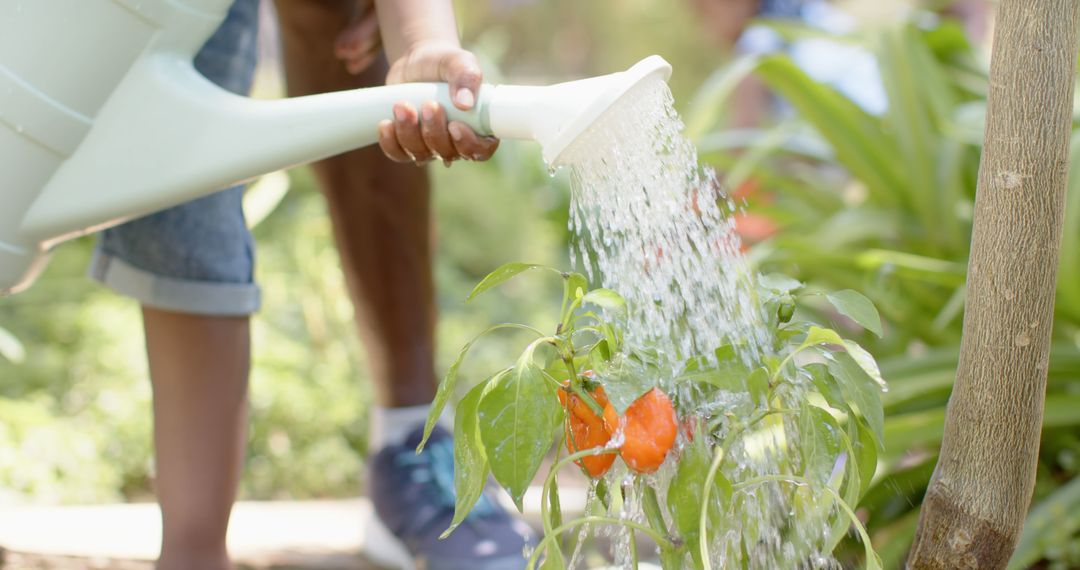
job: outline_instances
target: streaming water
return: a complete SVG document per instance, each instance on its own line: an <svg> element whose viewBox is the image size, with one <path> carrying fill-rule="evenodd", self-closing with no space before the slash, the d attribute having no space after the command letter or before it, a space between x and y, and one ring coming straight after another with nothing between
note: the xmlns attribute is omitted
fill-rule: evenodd
<svg viewBox="0 0 1080 570"><path fill-rule="evenodd" d="M572 188L570 227L573 237L570 254L591 279L624 295L630 308L625 329L627 350L656 350L661 385L680 373L687 358L711 354L717 348L730 343L744 363L756 367L771 354L774 342L754 292L755 276L742 252L732 216L736 208L711 172L699 166L695 146L681 134L682 126L666 83L658 79L640 84L613 106L565 151L564 162L569 165ZM820 568L836 566L830 557L821 555L829 529L828 518L834 511L813 493L800 492L789 484L765 482L736 493L732 510L708 545L713 568ZM738 440L728 451L725 475L734 483L799 468L798 446L799 430L787 416L781 416L762 434ZM749 405L749 394L743 390L697 402L699 416L721 418L738 404ZM776 396L787 406L798 407L804 396L798 380L784 386ZM626 568L627 537L610 530L617 564ZM657 475L658 489L665 490L675 468L669 463ZM625 470L617 468L608 476L613 486L624 478ZM640 514L611 513L640 520Z"/></svg>
<svg viewBox="0 0 1080 570"><path fill-rule="evenodd" d="M742 254L731 214L736 206L723 193L713 173L698 166L696 147L681 134L682 124L672 105L672 98L666 83L658 79L637 85L565 151L573 187L570 224L575 241L572 254L588 274L625 297L631 309L627 337L630 345L655 347L670 364L711 351L726 343L738 342L740 354L749 362L759 360L770 342L769 331L763 324L761 308L754 302L752 275Z"/></svg>

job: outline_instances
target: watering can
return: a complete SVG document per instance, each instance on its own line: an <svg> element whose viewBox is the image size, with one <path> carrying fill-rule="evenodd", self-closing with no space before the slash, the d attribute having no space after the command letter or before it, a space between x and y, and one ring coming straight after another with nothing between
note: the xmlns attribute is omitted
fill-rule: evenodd
<svg viewBox="0 0 1080 570"><path fill-rule="evenodd" d="M193 68L193 56L223 21L233 0L0 0L0 296L27 288L46 265L49 250L61 242L185 202L259 175L376 143L378 122L391 118L393 102L439 100L452 120L464 121L479 133L540 142L546 162L556 167L565 148L631 88L649 78L667 79L672 68L660 56L650 56L624 72L548 86L482 85L474 109L464 112L451 105L446 84L413 83L277 100L253 100L227 92L204 78Z"/></svg>

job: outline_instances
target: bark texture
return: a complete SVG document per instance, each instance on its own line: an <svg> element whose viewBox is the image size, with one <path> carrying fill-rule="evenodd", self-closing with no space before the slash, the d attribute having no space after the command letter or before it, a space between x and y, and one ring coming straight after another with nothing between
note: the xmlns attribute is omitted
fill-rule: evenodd
<svg viewBox="0 0 1080 570"><path fill-rule="evenodd" d="M978 181L960 362L948 409L940 457L924 503L908 567L914 569L1005 569L1019 537L1031 498L1040 440L1055 290L1065 199L1080 0L1001 0L994 38L985 135Z"/></svg>

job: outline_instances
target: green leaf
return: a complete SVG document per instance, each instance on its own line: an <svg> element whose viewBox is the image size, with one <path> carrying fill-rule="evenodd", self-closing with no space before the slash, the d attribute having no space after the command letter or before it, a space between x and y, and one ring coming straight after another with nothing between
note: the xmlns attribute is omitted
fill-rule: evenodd
<svg viewBox="0 0 1080 570"><path fill-rule="evenodd" d="M588 282L585 276L579 273L572 272L562 274L564 281L564 292L562 304L560 311L560 322L565 323L569 322L573 308L578 305L574 303L579 297L583 297L585 292L588 288Z"/></svg>
<svg viewBox="0 0 1080 570"><path fill-rule="evenodd" d="M872 302L860 293L850 289L827 293L827 299L841 314L851 319L864 328L880 337L884 336L880 317Z"/></svg>
<svg viewBox="0 0 1080 570"><path fill-rule="evenodd" d="M825 344L838 345L843 346L844 342L840 335L831 329L823 328L815 326L811 326L800 348L804 348L817 345Z"/></svg>
<svg viewBox="0 0 1080 570"><path fill-rule="evenodd" d="M762 287L769 290L781 293L788 293L803 287L803 283L795 279L785 275L777 273L772 273L758 276L758 284Z"/></svg>
<svg viewBox="0 0 1080 570"><path fill-rule="evenodd" d="M826 365L818 363L812 363L803 367L809 374L814 385L822 396L831 407L841 411L847 412L849 408L837 381L832 375Z"/></svg>
<svg viewBox="0 0 1080 570"><path fill-rule="evenodd" d="M860 416L864 418L877 440L879 446L883 450L884 430L884 423L883 410L880 397L880 388L876 381L870 377L848 352L839 352L831 355L828 363L829 371L838 382L847 398L847 402L855 408Z"/></svg>
<svg viewBox="0 0 1080 570"><path fill-rule="evenodd" d="M522 355L511 372L497 382L493 382L490 390L480 401L478 414L482 440L494 477L510 494L518 508L522 509L522 497L539 468L544 455L551 446L553 431L561 424L562 408L558 403L555 384L547 380L533 359L534 343Z"/></svg>
<svg viewBox="0 0 1080 570"><path fill-rule="evenodd" d="M548 509L550 524L546 524L545 528L554 529L563 525L560 499L558 493L558 485L557 478L551 478L548 489ZM558 538L549 543L546 548L544 560L540 568L542 570L565 570L566 566L562 551L562 541Z"/></svg>
<svg viewBox="0 0 1080 570"><path fill-rule="evenodd" d="M463 346L455 360L451 365L439 386L435 397L432 403L425 425L423 438L417 447L418 453L422 450L442 413L446 404L455 391L459 370L464 358L475 342L489 333L496 330L512 328L530 331L542 337L541 332L529 326L511 323L504 323L491 326L484 330Z"/></svg>
<svg viewBox="0 0 1080 570"><path fill-rule="evenodd" d="M746 388L750 394L751 400L756 404L760 404L765 402L768 397L770 377L768 369L763 366L752 371L746 378Z"/></svg>
<svg viewBox="0 0 1080 570"><path fill-rule="evenodd" d="M473 388L459 403L456 409L454 431L454 451L455 513L450 525L442 534L440 538L444 538L463 522L481 496L490 471L483 445L477 420L477 408L485 392L491 384L485 383Z"/></svg>
<svg viewBox="0 0 1080 570"><path fill-rule="evenodd" d="M603 385L608 399L618 414L623 414L630 405L642 395L656 386L656 374L649 373L647 365L636 359L616 355L609 365L597 372L597 377Z"/></svg>
<svg viewBox="0 0 1080 570"><path fill-rule="evenodd" d="M745 389L744 383L751 372L750 368L740 361L729 361L720 363L715 367L690 371L678 377L675 381L696 381L703 382L730 392L737 392Z"/></svg>
<svg viewBox="0 0 1080 570"><path fill-rule="evenodd" d="M469 295L466 300L471 300L486 291L503 283L525 271L535 269L542 269L562 274L559 270L542 264L512 263L508 263L501 266L487 275L476 286Z"/></svg>
<svg viewBox="0 0 1080 570"><path fill-rule="evenodd" d="M854 341L844 340L844 346L847 351L860 367L871 378L876 382L881 390L887 390L887 385L873 356Z"/></svg>
<svg viewBox="0 0 1080 570"><path fill-rule="evenodd" d="M2 327L0 327L0 355L15 364L20 364L24 362L26 353L23 344L11 333Z"/></svg>
<svg viewBox="0 0 1080 570"><path fill-rule="evenodd" d="M677 470L669 485L667 493L667 507L672 516L675 528L683 538L683 543L688 547L697 567L702 567L702 554L699 547L699 528L703 497L704 484L712 460L710 451L703 439L699 437L684 447L677 466ZM710 494L709 528L719 533L723 524L722 511L730 502L733 491L731 484L719 470L715 477L714 487Z"/></svg>
<svg viewBox="0 0 1080 570"><path fill-rule="evenodd" d="M614 291L606 288L598 288L590 291L583 296L583 303L590 303L612 311L624 311L626 308L626 303L623 297Z"/></svg>
<svg viewBox="0 0 1080 570"><path fill-rule="evenodd" d="M800 437L802 461L805 477L817 483L827 483L844 448L842 437L843 431L833 416L822 408L803 402L799 414Z"/></svg>
<svg viewBox="0 0 1080 570"><path fill-rule="evenodd" d="M873 433L865 421L861 419L853 418L852 429L857 431L857 438L852 437L856 459L858 466L860 486L858 496L860 500L870 488L877 469L878 449L883 446L875 437Z"/></svg>

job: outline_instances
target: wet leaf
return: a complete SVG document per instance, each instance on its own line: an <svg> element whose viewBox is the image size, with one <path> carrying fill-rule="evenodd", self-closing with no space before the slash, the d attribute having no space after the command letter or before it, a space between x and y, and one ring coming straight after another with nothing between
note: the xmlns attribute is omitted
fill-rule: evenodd
<svg viewBox="0 0 1080 570"><path fill-rule="evenodd" d="M512 371L497 382L492 382L491 388L480 401L478 414L481 437L493 474L498 482L507 489L518 508L522 509L522 497L539 468L544 455L551 446L552 434L562 421L562 408L558 403L555 385L544 377L542 371L533 360L534 343L519 359Z"/></svg>
<svg viewBox="0 0 1080 570"><path fill-rule="evenodd" d="M842 438L843 431L833 416L824 409L804 402L799 412L800 437L800 449L805 477L816 483L823 483L830 480L837 461L844 449Z"/></svg>
<svg viewBox="0 0 1080 570"><path fill-rule="evenodd" d="M768 369L763 366L752 371L746 378L746 386L751 398L751 401L758 405L765 402L768 396L770 379Z"/></svg>
<svg viewBox="0 0 1080 570"><path fill-rule="evenodd" d="M884 416L880 396L880 388L876 381L868 375L852 356L845 352L839 352L833 354L828 364L829 371L838 382L842 391L846 396L848 404L853 405L859 416L865 419L878 444L879 448L883 450Z"/></svg>
<svg viewBox="0 0 1080 570"><path fill-rule="evenodd" d="M869 489L877 469L878 449L881 444L875 437L866 422L860 419L855 419L853 428L858 430L857 437L852 438L858 464L860 487L858 495L860 501Z"/></svg>
<svg viewBox="0 0 1080 570"><path fill-rule="evenodd" d="M701 437L685 446L679 459L676 473L670 482L667 493L667 505L676 529L682 537L694 560L696 567L702 567L702 557L699 546L700 517L704 498L703 493L705 481L712 459L710 451ZM709 528L719 534L723 523L721 509L730 503L733 491L730 483L724 475L718 471L714 481L714 487L710 494Z"/></svg>
<svg viewBox="0 0 1080 570"><path fill-rule="evenodd" d="M887 390L887 385L873 356L854 341L844 340L844 347L866 374L876 382L881 390Z"/></svg>
<svg viewBox="0 0 1080 570"><path fill-rule="evenodd" d="M636 359L616 356L614 360L599 373L599 379L603 385L608 399L618 414L622 415L630 405L642 395L656 386L656 375L650 373L647 366Z"/></svg>
<svg viewBox="0 0 1080 570"><path fill-rule="evenodd" d="M456 409L454 429L454 473L456 502L454 516L450 525L443 533L441 538L445 538L464 520L481 496L490 470L481 439L477 419L477 407L489 385L485 383L475 387L461 400Z"/></svg>
<svg viewBox="0 0 1080 570"><path fill-rule="evenodd" d="M804 369L810 374L812 382L822 396L831 407L846 412L850 409L836 380L829 371L828 367L824 364L816 363L805 365Z"/></svg>

